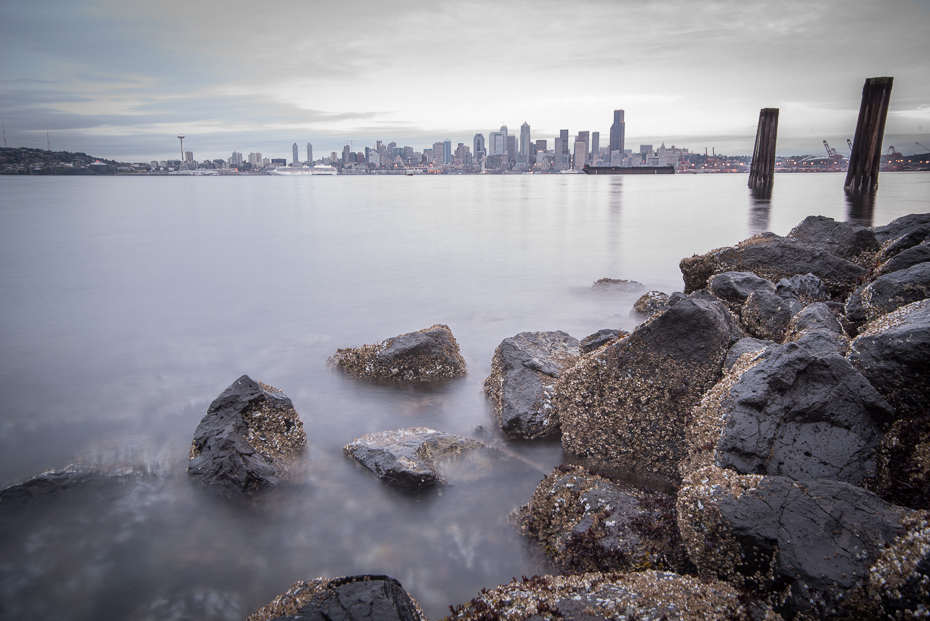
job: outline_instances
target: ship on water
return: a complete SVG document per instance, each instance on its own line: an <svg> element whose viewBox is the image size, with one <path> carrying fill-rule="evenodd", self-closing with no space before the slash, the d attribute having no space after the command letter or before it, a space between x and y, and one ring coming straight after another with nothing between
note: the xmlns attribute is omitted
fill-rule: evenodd
<svg viewBox="0 0 930 621"><path fill-rule="evenodd" d="M337 170L333 167L329 165L315 165L311 167L278 167L270 171L268 174L284 176L330 176L337 175Z"/></svg>
<svg viewBox="0 0 930 621"><path fill-rule="evenodd" d="M632 167L610 166L592 166L585 164L583 168L584 173L590 175L625 175L629 174L638 175L665 174L674 174L675 170L674 166L642 166Z"/></svg>

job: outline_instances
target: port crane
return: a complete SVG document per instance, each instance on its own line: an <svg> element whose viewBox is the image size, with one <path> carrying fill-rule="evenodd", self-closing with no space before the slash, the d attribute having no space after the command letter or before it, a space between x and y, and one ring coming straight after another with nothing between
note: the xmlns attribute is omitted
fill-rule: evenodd
<svg viewBox="0 0 930 621"><path fill-rule="evenodd" d="M850 151L850 153L852 153L853 147L853 145L850 139L846 139L847 144Z"/></svg>
<svg viewBox="0 0 930 621"><path fill-rule="evenodd" d="M915 142L916 145L920 147L928 150L929 152L930 150L930 148L926 147L926 146L919 143L920 142Z"/></svg>
<svg viewBox="0 0 930 621"><path fill-rule="evenodd" d="M827 140L823 140L823 144L826 151L829 157L834 158L840 157L835 149L831 148L828 143Z"/></svg>

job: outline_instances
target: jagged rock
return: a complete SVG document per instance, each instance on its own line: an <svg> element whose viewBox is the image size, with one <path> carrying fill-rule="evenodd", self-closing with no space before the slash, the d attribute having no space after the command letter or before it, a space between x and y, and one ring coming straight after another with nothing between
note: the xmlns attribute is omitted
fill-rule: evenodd
<svg viewBox="0 0 930 621"><path fill-rule="evenodd" d="M873 229L877 240L882 244L914 233L915 230L921 230L930 225L930 213L924 213L922 214L910 214L898 218L886 225L879 227Z"/></svg>
<svg viewBox="0 0 930 621"><path fill-rule="evenodd" d="M888 401L903 415L927 408L930 389L930 339L930 300L923 300L903 307L869 324L850 344L849 360Z"/></svg>
<svg viewBox="0 0 930 621"><path fill-rule="evenodd" d="M786 477L750 475L740 475L730 470L709 466L691 473L685 480L677 501L679 526L688 551L700 573L718 576L741 588L769 595L777 610L786 617L822 618L834 611L847 595L869 580L871 566L902 531L907 511L887 503L874 494L846 483L825 480L795 481Z"/></svg>
<svg viewBox="0 0 930 621"><path fill-rule="evenodd" d="M603 329L582 339L579 345L580 354L585 355L590 353L609 343L624 337L629 333L615 329Z"/></svg>
<svg viewBox="0 0 930 621"><path fill-rule="evenodd" d="M831 295L843 295L854 287L858 279L866 273L862 267L817 248L798 241L768 233L757 235L740 243L736 246L716 249L704 254L682 259L680 267L685 283L685 294L702 289L714 275L731 271L747 271L774 282L797 275L811 273L820 278Z"/></svg>
<svg viewBox="0 0 930 621"><path fill-rule="evenodd" d="M689 457L681 466L685 472L711 464L745 474L783 475L797 480L830 479L858 485L875 473L875 454L883 431L894 419L894 410L847 360L837 355L819 357L792 343L774 348L752 361L742 362L704 397L694 412L694 421L689 428Z"/></svg>
<svg viewBox="0 0 930 621"><path fill-rule="evenodd" d="M845 222L838 222L830 218L822 216L809 216L788 233L788 238L793 239L824 250L834 255L848 260L864 267L868 267L876 253L880 248L880 244L874 232L870 229L863 226Z"/></svg>
<svg viewBox="0 0 930 621"><path fill-rule="evenodd" d="M693 570L682 545L674 512L675 497L653 490L647 490L619 483L578 466L559 466L539 484L530 501L515 514L522 533L541 544L548 558L565 572L582 573L593 571L636 571L644 569L669 569L679 572Z"/></svg>
<svg viewBox="0 0 930 621"><path fill-rule="evenodd" d="M730 371L744 353L758 353L763 351L770 347L777 345L774 341L757 339L752 337L746 337L736 342L730 349L724 362L724 371Z"/></svg>
<svg viewBox="0 0 930 621"><path fill-rule="evenodd" d="M501 430L510 438L538 439L557 435L560 429L559 418L553 413L551 403L552 392L556 381L566 369L572 366L580 356L579 341L564 332L524 332L503 340L496 349L492 361L492 372L483 385L485 393L493 402Z"/></svg>
<svg viewBox="0 0 930 621"><path fill-rule="evenodd" d="M427 621L425 614L416 602L396 579L383 575L359 575L332 579L318 578L309 582L297 581L288 590L249 616L248 621Z"/></svg>
<svg viewBox="0 0 930 621"><path fill-rule="evenodd" d="M588 621L617 620L721 621L735 619L750 621L780 621L781 617L766 605L722 582L658 571L644 571L630 574L606 573L593 573L577 576L536 576L507 584L480 593L467 604L453 608L449 621L541 621L552 619L567 621Z"/></svg>
<svg viewBox="0 0 930 621"><path fill-rule="evenodd" d="M714 276L708 281L708 290L727 304L731 311L739 315L743 304L752 293L759 291L775 293L777 287L773 283L750 272L734 272L721 273Z"/></svg>
<svg viewBox="0 0 930 621"><path fill-rule="evenodd" d="M805 307L792 318L787 331L786 340L795 341L805 332L815 330L828 330L840 335L845 335L841 322L829 306L821 302L816 302Z"/></svg>
<svg viewBox="0 0 930 621"><path fill-rule="evenodd" d="M636 300L630 313L631 317L644 319L664 310L669 306L669 296L663 292L657 291L649 291Z"/></svg>
<svg viewBox="0 0 930 621"><path fill-rule="evenodd" d="M863 304L862 294L865 289L865 285L861 285L851 292L844 305L843 312L844 316L842 321L845 331L852 336L856 335L858 331L867 320L866 310Z"/></svg>
<svg viewBox="0 0 930 621"><path fill-rule="evenodd" d="M639 282L621 279L601 278L592 285L592 290L600 292L637 292L642 291L646 288Z"/></svg>
<svg viewBox="0 0 930 621"><path fill-rule="evenodd" d="M923 512L904 519L902 526L905 532L881 553L870 571L867 601L879 600L881 605L872 618L880 616L891 619L908 619L925 618L930 615L928 608L930 601L930 522L927 518L927 513Z"/></svg>
<svg viewBox="0 0 930 621"><path fill-rule="evenodd" d="M329 364L356 378L380 381L427 382L464 376L466 372L465 362L460 353L458 344L448 326L440 323L419 331L403 334L378 343L351 349L340 349L328 359Z"/></svg>
<svg viewBox="0 0 930 621"><path fill-rule="evenodd" d="M776 293L781 296L786 298L793 297L798 299L803 307L816 302L827 302L830 298L830 294L819 277L809 273L781 279L776 285Z"/></svg>
<svg viewBox="0 0 930 621"><path fill-rule="evenodd" d="M799 301L792 297L786 298L766 290L758 290L749 295L742 307L740 318L743 326L751 335L764 340L771 340L779 343L783 341L793 316L801 310Z"/></svg>
<svg viewBox="0 0 930 621"><path fill-rule="evenodd" d="M744 335L724 303L694 296L683 300L638 327L628 336L584 358L557 381L553 404L562 424L562 442L565 450L607 465L673 484L678 481L677 463L684 454L684 430L691 408L721 375L723 362L730 347Z"/></svg>
<svg viewBox="0 0 930 621"><path fill-rule="evenodd" d="M306 446L307 440L303 425L290 400L279 390L243 375L232 384L212 402L194 433L187 475L205 485L230 492L247 493L261 488L275 486L291 475L296 458Z"/></svg>
<svg viewBox="0 0 930 621"><path fill-rule="evenodd" d="M816 328L818 329L805 330L792 341L798 345L805 349L816 357L822 357L835 354L844 357L848 354L850 339L846 336L833 330L824 328Z"/></svg>
<svg viewBox="0 0 930 621"><path fill-rule="evenodd" d="M889 502L914 509L930 510L930 410L922 414L909 416L895 421L883 437L878 450L877 465L877 474L868 487Z"/></svg>
<svg viewBox="0 0 930 621"><path fill-rule="evenodd" d="M888 260L881 264L875 273L879 276L907 269L916 265L930 261L930 243L925 242L904 250Z"/></svg>
<svg viewBox="0 0 930 621"><path fill-rule="evenodd" d="M863 288L859 295L866 320L871 321L902 306L930 297L930 263L921 263L908 268L880 276ZM847 307L851 304L848 300Z"/></svg>
<svg viewBox="0 0 930 621"><path fill-rule="evenodd" d="M467 452L483 449L484 445L478 441L424 427L414 427L400 430L372 433L356 439L342 450L346 455L353 458L379 478L399 487L414 491L449 484L440 469L443 464Z"/></svg>

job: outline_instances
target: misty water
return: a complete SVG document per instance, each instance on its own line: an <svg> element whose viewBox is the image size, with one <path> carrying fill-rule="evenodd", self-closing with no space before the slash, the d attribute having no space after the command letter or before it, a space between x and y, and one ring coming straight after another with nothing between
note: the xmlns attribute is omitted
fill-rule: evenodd
<svg viewBox="0 0 930 621"><path fill-rule="evenodd" d="M0 618L109 619L183 618L185 609L205 618L242 618L298 580L364 573L388 574L399 580L435 620L487 587L551 570L507 519L552 468L566 459L558 442L508 443L498 433L482 389L496 345L520 331L563 330L580 339L604 327L633 329L629 313L638 293L598 294L590 286L602 277L631 279L668 293L682 289L678 260L769 230L783 235L809 214L876 225L930 207L930 174L884 173L874 204L850 204L844 196L842 174L778 175L771 198L753 198L742 174L615 177L574 175L371 177L80 178L66 177L0 178L0 488L75 463L110 472L146 472L40 499L25 509L0 506ZM243 373L280 389L292 399L310 440L299 482L244 503L219 499L186 479L187 456L193 432L212 400ZM390 488L342 454L342 446L365 433L422 425L479 439L507 451L511 459L478 467L445 489L412 496ZM337 348L368 344L438 323L451 327L469 368L467 378L422 388L369 385L331 372L325 361Z"/></svg>

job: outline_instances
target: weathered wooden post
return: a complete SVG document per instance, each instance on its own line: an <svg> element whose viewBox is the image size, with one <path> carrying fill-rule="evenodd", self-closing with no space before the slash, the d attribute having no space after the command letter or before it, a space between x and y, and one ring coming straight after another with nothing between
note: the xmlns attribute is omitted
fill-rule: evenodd
<svg viewBox="0 0 930 621"><path fill-rule="evenodd" d="M870 193L877 189L881 158L881 149L885 125L893 81L893 77L877 77L867 79L864 84L859 114L846 176L845 189L848 193Z"/></svg>
<svg viewBox="0 0 930 621"><path fill-rule="evenodd" d="M760 113L749 179L749 187L755 190L767 190L771 188L774 180L775 154L779 108L765 108L760 110Z"/></svg>

